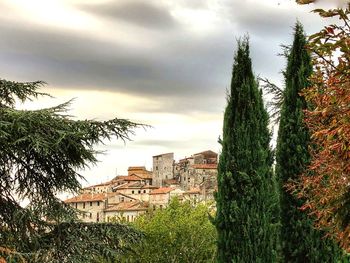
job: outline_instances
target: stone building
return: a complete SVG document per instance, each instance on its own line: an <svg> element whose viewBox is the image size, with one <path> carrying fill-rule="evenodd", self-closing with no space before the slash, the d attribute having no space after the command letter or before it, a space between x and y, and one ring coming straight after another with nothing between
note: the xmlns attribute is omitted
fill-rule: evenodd
<svg viewBox="0 0 350 263"><path fill-rule="evenodd" d="M159 208L161 209L166 207L171 199L171 198L176 196L181 197L184 191L180 189L176 188L168 187L162 187L152 191L150 194L150 205L154 208Z"/></svg>
<svg viewBox="0 0 350 263"><path fill-rule="evenodd" d="M148 207L148 203L144 203L139 201L133 201L129 202L123 202L112 205L111 205L104 210L106 221L106 222L110 222L113 219L124 220L128 222L132 222L139 216L147 212Z"/></svg>
<svg viewBox="0 0 350 263"><path fill-rule="evenodd" d="M144 166L131 166L128 170L128 175L124 176L118 176L107 182L83 188L80 195L66 200L64 202L80 211L79 218L86 222L104 222L109 221L113 218L122 219L129 222L134 221L136 217L144 213L150 208L165 208L172 197L176 196L181 200L191 200L197 202L212 200L217 187L217 154L212 151L204 151L183 159L175 163L173 153L169 153L153 156L153 172L148 171Z"/></svg>
<svg viewBox="0 0 350 263"><path fill-rule="evenodd" d="M163 180L172 179L174 175L174 153L165 153L167 154L162 154L154 156L153 157L153 185L158 186L163 186Z"/></svg>
<svg viewBox="0 0 350 263"><path fill-rule="evenodd" d="M78 196L65 200L65 203L70 205L80 211L79 216L80 219L86 222L104 222L104 210L107 206L107 194L103 193L98 194L94 193L83 193Z"/></svg>
<svg viewBox="0 0 350 263"><path fill-rule="evenodd" d="M205 151L200 153L194 154L190 157L180 160L175 166L175 172L174 177L180 182L181 188L185 190L189 190L194 188L198 189L203 184L211 186L214 188L216 184L217 172L217 153L210 151ZM206 181L210 181L210 184L204 182Z"/></svg>

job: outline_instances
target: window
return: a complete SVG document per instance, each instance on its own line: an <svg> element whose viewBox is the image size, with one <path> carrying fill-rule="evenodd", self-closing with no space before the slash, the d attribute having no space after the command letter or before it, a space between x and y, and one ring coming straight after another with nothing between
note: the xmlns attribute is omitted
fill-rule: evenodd
<svg viewBox="0 0 350 263"><path fill-rule="evenodd" d="M85 209L85 202L83 202L83 209Z"/></svg>
<svg viewBox="0 0 350 263"><path fill-rule="evenodd" d="M97 205L98 206L100 206L100 202L98 200Z"/></svg>
<svg viewBox="0 0 350 263"><path fill-rule="evenodd" d="M158 166L157 167L156 165L155 170L158 170Z"/></svg>
<svg viewBox="0 0 350 263"><path fill-rule="evenodd" d="M90 213L89 217L91 220L92 216L92 213Z"/></svg>
<svg viewBox="0 0 350 263"><path fill-rule="evenodd" d="M75 207L77 210L77 205L79 204L75 203Z"/></svg>
<svg viewBox="0 0 350 263"><path fill-rule="evenodd" d="M138 190L139 195L141 192L141 190Z"/></svg>
<svg viewBox="0 0 350 263"><path fill-rule="evenodd" d="M92 202L90 202L90 206L92 206Z"/></svg>
<svg viewBox="0 0 350 263"><path fill-rule="evenodd" d="M122 202L124 202L124 197L121 197L120 200Z"/></svg>
<svg viewBox="0 0 350 263"><path fill-rule="evenodd" d="M146 193L146 190L142 191L145 193Z"/></svg>
<svg viewBox="0 0 350 263"><path fill-rule="evenodd" d="M132 190L132 194L134 194L134 190Z"/></svg>
<svg viewBox="0 0 350 263"><path fill-rule="evenodd" d="M96 221L99 222L99 213L97 211L96 217Z"/></svg>

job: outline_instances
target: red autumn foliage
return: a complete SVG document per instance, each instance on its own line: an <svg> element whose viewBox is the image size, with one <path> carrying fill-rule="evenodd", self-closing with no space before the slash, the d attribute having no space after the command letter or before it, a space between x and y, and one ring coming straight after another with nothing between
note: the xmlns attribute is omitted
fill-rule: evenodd
<svg viewBox="0 0 350 263"><path fill-rule="evenodd" d="M306 202L300 209L308 212L315 220L315 227L324 230L340 244L346 251L350 253L350 28L349 23L350 3L346 9L337 9L325 11L320 9L314 10L323 17L339 17L341 25L335 24L327 26L319 32L309 37L309 46L313 54L313 59L315 70L311 78L312 86L304 90L303 94L310 107L305 113L305 120L310 132L313 144L310 150L312 159L308 172L302 175L300 181L292 182L287 185L288 189Z"/></svg>

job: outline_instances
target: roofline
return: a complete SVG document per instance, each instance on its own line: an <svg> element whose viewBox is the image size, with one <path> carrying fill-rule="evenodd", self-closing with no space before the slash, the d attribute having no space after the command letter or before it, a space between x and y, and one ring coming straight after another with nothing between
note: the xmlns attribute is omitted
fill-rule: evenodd
<svg viewBox="0 0 350 263"><path fill-rule="evenodd" d="M165 153L157 155L151 156L154 157L158 157L164 155L170 154L174 154L174 152L168 152L170 153Z"/></svg>

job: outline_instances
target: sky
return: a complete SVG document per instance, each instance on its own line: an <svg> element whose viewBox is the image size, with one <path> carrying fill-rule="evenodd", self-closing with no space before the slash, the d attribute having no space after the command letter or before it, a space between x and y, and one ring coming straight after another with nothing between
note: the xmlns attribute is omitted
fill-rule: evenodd
<svg viewBox="0 0 350 263"><path fill-rule="evenodd" d="M53 106L74 98L70 113L77 119L88 119L105 120L116 117L123 118L153 126L146 129L138 129L130 142L113 140L95 148L106 152L98 157L99 163L81 172L87 180L83 185L99 183L111 179L118 174L125 175L129 166L145 166L152 169L152 156L173 151L177 160L205 150L221 151L217 141L222 132L223 113L226 105L226 96L230 81L234 52L238 38L249 35L251 55L256 76L267 78L279 85L284 81L280 73L285 66L285 59L277 54L282 52L280 44L291 44L294 24L299 19L308 35L320 30L325 21L309 11L317 7L332 7L343 2L329 0L301 7L291 0L133 0L120 0L116 1L98 0L0 0L0 79L23 81L43 80L48 83L41 91L50 93L54 98L41 98L37 101L18 106L22 108L33 109Z"/></svg>

